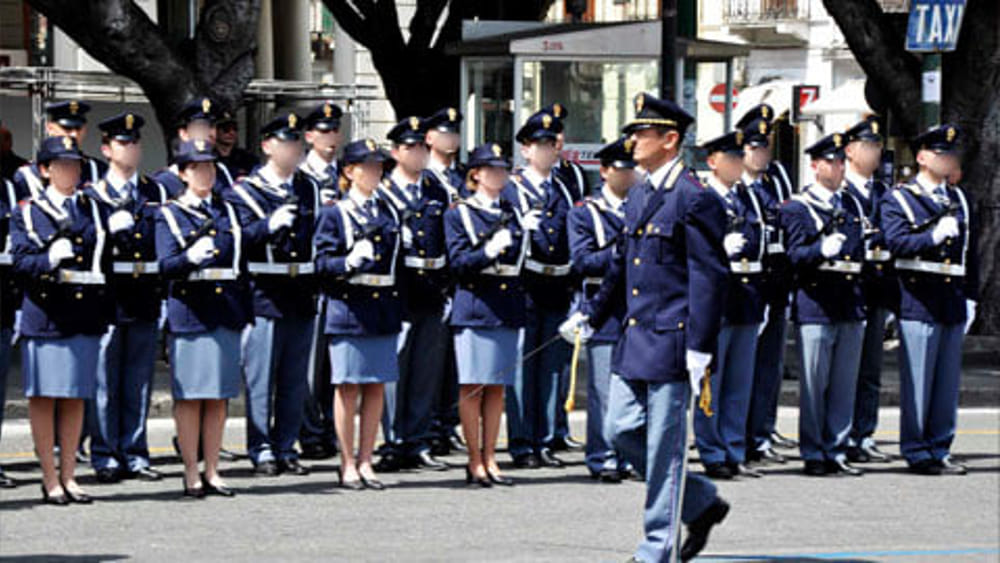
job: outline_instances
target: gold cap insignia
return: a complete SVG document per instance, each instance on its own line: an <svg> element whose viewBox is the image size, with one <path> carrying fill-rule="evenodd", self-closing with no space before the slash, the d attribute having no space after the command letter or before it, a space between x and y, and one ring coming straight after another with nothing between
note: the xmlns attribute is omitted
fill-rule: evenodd
<svg viewBox="0 0 1000 563"><path fill-rule="evenodd" d="M69 137L63 137L63 142L62 140L65 150L69 150L73 149L74 146L73 139Z"/></svg>
<svg viewBox="0 0 1000 563"><path fill-rule="evenodd" d="M77 114L78 110L79 110L79 106L78 102L72 100L69 104L69 109L71 114L73 115Z"/></svg>
<svg viewBox="0 0 1000 563"><path fill-rule="evenodd" d="M420 120L417 116L413 116L409 118L409 122L410 126L413 131L417 131L419 128L420 124Z"/></svg>
<svg viewBox="0 0 1000 563"><path fill-rule="evenodd" d="M329 103L325 104L324 103L323 113L326 118L330 118L332 115L332 109L331 105Z"/></svg>
<svg viewBox="0 0 1000 563"><path fill-rule="evenodd" d="M633 149L634 144L630 137L629 139L624 140L624 150L629 153L631 153Z"/></svg>
<svg viewBox="0 0 1000 563"><path fill-rule="evenodd" d="M194 140L194 145L197 151L205 151L206 149L206 142L203 140Z"/></svg>
<svg viewBox="0 0 1000 563"><path fill-rule="evenodd" d="M768 130L768 126L766 121L761 120L758 127L760 134L765 135L767 134Z"/></svg>
<svg viewBox="0 0 1000 563"><path fill-rule="evenodd" d="M453 121L453 122L457 120L457 110L453 108L448 108L447 112L449 121Z"/></svg>
<svg viewBox="0 0 1000 563"><path fill-rule="evenodd" d="M498 158L502 156L502 148L497 144L493 144L492 147L492 151L495 157L499 157Z"/></svg>
<svg viewBox="0 0 1000 563"><path fill-rule="evenodd" d="M290 114L289 114L287 119L288 127L294 129L296 126L298 118L296 114L292 113Z"/></svg>
<svg viewBox="0 0 1000 563"><path fill-rule="evenodd" d="M736 131L736 133L735 137L737 145L742 146L743 144L743 133L740 131Z"/></svg>
<svg viewBox="0 0 1000 563"><path fill-rule="evenodd" d="M842 142L841 135L838 133L834 133L833 138L834 146L837 148L841 148L841 144Z"/></svg>
<svg viewBox="0 0 1000 563"><path fill-rule="evenodd" d="M561 104L557 103L556 102L553 106L553 112L555 116L555 117L560 118L562 114L562 108Z"/></svg>
<svg viewBox="0 0 1000 563"><path fill-rule="evenodd" d="M134 116L130 113L125 115L125 126L127 130L131 130L133 128L134 124Z"/></svg>
<svg viewBox="0 0 1000 563"><path fill-rule="evenodd" d="M552 122L552 118L550 115L546 114L542 116L542 122L543 128L548 129L550 128Z"/></svg>
<svg viewBox="0 0 1000 563"><path fill-rule="evenodd" d="M366 139L365 143L368 150L371 151L375 151L376 149L376 143L371 139Z"/></svg>
<svg viewBox="0 0 1000 563"><path fill-rule="evenodd" d="M635 99L635 109L636 113L641 112L644 106L644 102L645 94L638 94Z"/></svg>
<svg viewBox="0 0 1000 563"><path fill-rule="evenodd" d="M949 127L946 132L947 140L949 143L953 141L956 135L956 131L953 127Z"/></svg>
<svg viewBox="0 0 1000 563"><path fill-rule="evenodd" d="M872 121L871 124L871 129L872 133L876 135L879 134L879 125L877 121Z"/></svg>
<svg viewBox="0 0 1000 563"><path fill-rule="evenodd" d="M761 109L761 116L766 119L768 119L768 116L769 110L767 106L763 106Z"/></svg>
<svg viewBox="0 0 1000 563"><path fill-rule="evenodd" d="M203 113L209 113L211 109L211 100L207 98L203 98L202 103L201 101L201 106Z"/></svg>

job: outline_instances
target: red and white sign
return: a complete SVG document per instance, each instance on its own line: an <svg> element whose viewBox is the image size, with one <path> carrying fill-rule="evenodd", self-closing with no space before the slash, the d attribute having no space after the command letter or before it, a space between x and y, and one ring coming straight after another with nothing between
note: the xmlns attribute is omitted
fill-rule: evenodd
<svg viewBox="0 0 1000 563"><path fill-rule="evenodd" d="M725 84L719 83L712 87L709 93L709 103L712 109L720 113L724 113L725 103ZM738 94L738 90L734 87L732 90L732 105L731 109L735 109L737 104Z"/></svg>

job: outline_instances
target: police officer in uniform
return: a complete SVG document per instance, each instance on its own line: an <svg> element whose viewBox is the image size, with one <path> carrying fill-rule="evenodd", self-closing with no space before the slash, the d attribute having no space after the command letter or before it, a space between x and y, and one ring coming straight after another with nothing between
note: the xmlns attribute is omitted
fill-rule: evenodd
<svg viewBox="0 0 1000 563"><path fill-rule="evenodd" d="M604 182L599 192L576 204L568 216L568 233L574 273L582 279L580 292L576 297L577 305L594 296L613 259L614 247L624 225L624 202L632 185L637 182L636 164L632 157L632 142L625 136L597 150L595 157L601 161L600 172ZM617 483L630 474L630 467L612 446L607 417L612 355L615 343L620 339L625 311L624 293L615 293L613 306L609 307L607 316L591 336L586 347L588 373L587 384L587 427L585 457L587 467L592 477L606 483ZM575 339L575 335L568 333L563 335L571 344Z"/></svg>
<svg viewBox="0 0 1000 563"><path fill-rule="evenodd" d="M216 124L216 143L215 147L219 156L219 161L229 172L235 181L250 174L260 163L256 155L240 146L239 145L239 127L236 115L229 111L222 111Z"/></svg>
<svg viewBox="0 0 1000 563"><path fill-rule="evenodd" d="M795 294L793 317L798 326L800 351L803 370L800 380L799 445L806 475L817 476L832 474L862 475L862 471L850 465L846 457L864 329L864 306L861 288L861 275L864 256L864 211L860 202L843 188L845 139L842 133L834 133L821 139L806 149L817 180L782 207L782 224L785 229L788 255L795 275Z"/></svg>
<svg viewBox="0 0 1000 563"><path fill-rule="evenodd" d="M963 337L974 320L979 295L974 212L963 189L946 181L959 167L957 147L961 132L956 125L946 124L928 130L911 143L920 170L915 178L886 194L882 201L882 229L895 261L901 295L899 316L900 324L901 410L900 450L911 471L923 475L966 474L966 468L949 457L956 430Z"/></svg>
<svg viewBox="0 0 1000 563"><path fill-rule="evenodd" d="M87 504L93 500L75 481L76 452L84 419L84 400L94 398L101 335L107 329L110 302L105 283L109 261L105 245L108 236L96 201L78 191L83 157L75 140L65 135L44 140L37 156L41 176L48 185L15 213L12 234L14 272L24 280L21 329L24 338L22 368L35 448L42 470L42 495L44 503L62 505L72 502ZM60 444L60 462L57 473L54 456L55 437L58 433Z"/></svg>
<svg viewBox="0 0 1000 563"><path fill-rule="evenodd" d="M791 290L788 261L779 220L779 207L797 191L782 163L774 158L771 145L773 110L768 104L760 104L750 109L737 124L737 129L743 131L744 153L744 172L741 183L753 191L764 208L767 246L763 261L764 273L760 287L765 303L765 319L758 340L755 359L753 388L747 427L747 460L784 463L784 457L774 450L774 446L794 449L796 442L777 433L775 425L777 409L784 369L784 357L789 298Z"/></svg>
<svg viewBox="0 0 1000 563"><path fill-rule="evenodd" d="M242 354L247 398L247 453L257 475L275 476L281 473L306 475L309 470L300 464L294 445L301 427L307 390L307 371L314 331L316 290L313 280L313 240L315 217L320 205L319 187L312 178L297 169L303 154L300 118L294 113L281 113L261 128L261 149L267 159L264 164L224 193L225 199L235 208L240 219L252 288L254 322L244 333Z"/></svg>
<svg viewBox="0 0 1000 563"><path fill-rule="evenodd" d="M677 548L678 520L688 524L688 537L680 551L681 560L691 560L705 545L710 529L725 517L730 506L717 496L715 486L701 475L685 472L687 408L692 391L697 394L716 347L716 338L720 329L728 267L722 244L725 226L725 213L720 198L700 185L693 172L686 168L679 155L681 139L694 118L673 102L642 93L635 98L636 117L623 130L634 141L633 158L649 173L644 182L633 187L626 202L623 235L617 242L613 261L597 295L566 322L586 332L603 318L615 292L625 292L627 319L613 358L608 414L614 444L647 480L644 520L645 536L631 560L652 562L669 561Z"/></svg>
<svg viewBox="0 0 1000 563"><path fill-rule="evenodd" d="M0 433L2 433L6 385L12 352L15 315L20 303L20 292L11 268L12 263L11 244L11 216L19 207L13 183L0 177ZM16 488L16 482L5 474L0 466L0 488Z"/></svg>
<svg viewBox="0 0 1000 563"><path fill-rule="evenodd" d="M728 258L728 286L721 330L719 334L715 368L711 377L711 418L701 410L695 411L694 430L701 461L709 478L728 479L738 475L761 477L761 473L744 465L746 458L746 424L752 392L753 372L747 367L754 365L758 330L763 320L764 304L760 289L766 245L763 206L755 192L739 182L743 167L744 147L743 132L739 130L721 136L704 144L711 173L706 186L721 199L725 208L727 223L723 245Z"/></svg>
<svg viewBox="0 0 1000 563"><path fill-rule="evenodd" d="M459 410L468 448L466 483L485 487L513 485L513 481L502 475L496 459L496 447L504 405L504 388L512 383L515 374L520 368L520 331L525 319L525 296L520 274L527 250L527 233L522 227L519 213L514 205L501 197L510 165L498 144L489 143L476 148L471 154L467 184L474 194L457 203L445 215L449 261L458 281L450 323L453 328L460 397Z"/></svg>
<svg viewBox="0 0 1000 563"><path fill-rule="evenodd" d="M113 262L111 279L115 305L114 320L102 338L95 400L91 404L91 463L98 481L104 483L116 482L124 477L155 481L161 479L161 474L150 466L146 427L158 340L157 322L159 317L162 292L155 252L155 219L159 206L167 201L166 189L137 171L142 154L141 141L142 116L127 111L98 123L102 134L102 152L110 165L104 177L87 188L87 195L98 203L107 226L109 251Z"/></svg>
<svg viewBox="0 0 1000 563"><path fill-rule="evenodd" d="M342 196L336 205L322 207L316 230L316 264L327 309L324 331L328 338L332 381L336 386L334 403L336 428L341 449L340 483L342 487L353 490L370 489L381 490L386 487L376 476L371 462L384 398L384 384L397 381L399 376L397 344L401 329L402 309L396 277L401 244L399 218L394 207L376 193L382 177L393 160L370 139L362 139L345 146L340 168ZM360 398L360 448L355 452L355 416Z"/></svg>
<svg viewBox="0 0 1000 563"><path fill-rule="evenodd" d="M236 494L221 478L218 467L226 420L228 400L238 396L240 385L240 333L253 319L248 285L245 276L244 236L235 208L215 192L216 154L210 142L196 140L181 142L175 154L175 164L186 189L162 208L156 223L156 246L160 272L167 283L167 321L170 328L169 357L178 445L184 465L183 485L184 497L199 499L209 494L231 497ZM204 456L204 472L199 474L199 450Z"/></svg>
<svg viewBox="0 0 1000 563"><path fill-rule="evenodd" d="M337 454L337 442L333 419L333 388L330 382L328 356L322 328L325 317L325 303L320 294L317 305L317 315L314 325L313 348L310 354L308 376L308 392L299 440L302 450L301 457L305 459L325 459ZM338 183L337 151L342 141L341 125L342 109L329 99L312 110L304 119L305 138L309 150L299 169L319 184L321 205L332 205L341 195Z"/></svg>
<svg viewBox="0 0 1000 563"><path fill-rule="evenodd" d="M531 243L525 263L525 281L528 299L524 344L525 354L535 352L516 376L513 388L506 398L509 447L515 466L531 468L541 466L562 467L565 463L553 454L552 447L556 441L556 412L563 407L558 403L560 375L569 363L570 349L558 336L559 325L567 316L573 288L565 219L574 202L572 193L554 169L559 157L556 147L558 120L548 113L538 112L530 117L516 134L526 166L513 174L503 196L515 204L524 218L524 228L531 232Z"/></svg>
<svg viewBox="0 0 1000 563"><path fill-rule="evenodd" d="M90 104L77 100L48 103L45 108L47 119L45 129L46 136L65 136L73 138L79 144L83 144L87 131L87 122L86 115L90 110ZM34 197L43 191L45 183L40 174L37 163L29 163L20 167L14 175L12 180L19 199ZM107 164L98 159L84 155L81 164L81 184L95 182L105 175L107 168Z"/></svg>
<svg viewBox="0 0 1000 563"><path fill-rule="evenodd" d="M216 129L217 107L208 97L199 97L191 100L184 105L179 113L177 126L175 143L199 140L208 142L214 146L217 133ZM154 174L153 178L167 189L168 194L172 199L184 191L185 187L179 176L177 161ZM215 161L216 177L215 192L220 194L233 183L234 178L226 166L221 161Z"/></svg>
<svg viewBox="0 0 1000 563"><path fill-rule="evenodd" d="M862 272L863 286L866 308L866 321L848 455L849 461L862 463L871 461L888 462L891 458L876 447L873 436L877 425L885 324L888 313L897 309L898 287L889 251L880 228L881 200L890 188L874 176L880 166L883 145L882 124L874 115L858 123L846 131L846 161L845 178L847 191L861 203L866 215L863 222L865 230L865 261Z"/></svg>
<svg viewBox="0 0 1000 563"><path fill-rule="evenodd" d="M448 330L442 319L450 283L448 275L443 216L449 205L449 196L425 175L428 157L425 122L418 117L412 116L403 120L388 132L396 165L381 183L378 195L393 206L401 220L400 235L403 260L399 281L404 307L404 319L399 346L400 381L386 385L386 407L383 416L383 427L390 440L377 469L382 471L413 467L444 471L449 466L434 458L430 452L433 436L431 429L435 403L441 394L446 365Z"/></svg>

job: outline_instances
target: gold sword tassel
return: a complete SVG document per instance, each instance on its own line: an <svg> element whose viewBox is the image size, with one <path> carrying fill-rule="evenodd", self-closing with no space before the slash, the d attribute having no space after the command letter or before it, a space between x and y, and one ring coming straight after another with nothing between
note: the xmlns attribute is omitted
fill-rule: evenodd
<svg viewBox="0 0 1000 563"><path fill-rule="evenodd" d="M564 405L566 412L569 413L574 409L575 403L575 397L577 377L578 370L579 356L582 345L582 330L578 327L575 331L574 345L571 360L570 384L567 398Z"/></svg>
<svg viewBox="0 0 1000 563"><path fill-rule="evenodd" d="M702 383L702 390L699 399L699 407L707 417L711 417L715 414L711 407L711 402L712 398L711 395L710 380L711 372L710 368L706 367Z"/></svg>

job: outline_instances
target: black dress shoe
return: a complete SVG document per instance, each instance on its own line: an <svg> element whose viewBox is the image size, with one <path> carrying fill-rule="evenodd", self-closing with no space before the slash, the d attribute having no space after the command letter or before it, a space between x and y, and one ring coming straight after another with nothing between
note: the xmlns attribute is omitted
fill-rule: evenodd
<svg viewBox="0 0 1000 563"><path fill-rule="evenodd" d="M861 450L869 457L870 461L874 462L887 463L892 461L892 456L879 450L876 445L873 444L869 445L861 446Z"/></svg>
<svg viewBox="0 0 1000 563"><path fill-rule="evenodd" d="M515 468L526 469L535 469L540 466L538 458L532 453L525 453L513 457L513 464Z"/></svg>
<svg viewBox="0 0 1000 563"><path fill-rule="evenodd" d="M80 504L93 504L93 498L85 492L74 493L64 486L65 495L68 500L73 503Z"/></svg>
<svg viewBox="0 0 1000 563"><path fill-rule="evenodd" d="M764 476L764 474L758 470L739 463L729 463L727 464L733 476L740 476L754 478L760 478Z"/></svg>
<svg viewBox="0 0 1000 563"><path fill-rule="evenodd" d="M398 472L405 467L403 461L399 455L393 452L386 452L374 466L375 471L382 473Z"/></svg>
<svg viewBox="0 0 1000 563"><path fill-rule="evenodd" d="M302 446L302 451L299 458L310 460L317 460L328 459L334 456L335 453L330 446L319 443L310 443Z"/></svg>
<svg viewBox="0 0 1000 563"><path fill-rule="evenodd" d="M364 475L360 475L360 480L364 487L370 489L380 491L384 490L386 487L384 483L378 479L374 477L365 477Z"/></svg>
<svg viewBox="0 0 1000 563"><path fill-rule="evenodd" d="M428 450L424 450L415 456L413 460L415 464L418 468L436 471L446 471L449 467L447 464L434 458Z"/></svg>
<svg viewBox="0 0 1000 563"><path fill-rule="evenodd" d="M941 470L941 474L946 475L966 475L968 470L966 466L956 462L951 459L949 455L945 457L937 462L937 463Z"/></svg>
<svg viewBox="0 0 1000 563"><path fill-rule="evenodd" d="M50 495L43 484L41 487L42 495L42 503L58 506L66 506L70 504L70 501L64 492L54 495Z"/></svg>
<svg viewBox="0 0 1000 563"><path fill-rule="evenodd" d="M514 482L512 479L497 473L487 470L487 476L490 482L497 485L504 486L514 486Z"/></svg>
<svg viewBox="0 0 1000 563"><path fill-rule="evenodd" d="M204 499L206 495L205 489L202 487L188 487L185 483L182 497L185 498L200 499Z"/></svg>
<svg viewBox="0 0 1000 563"><path fill-rule="evenodd" d="M828 473L824 462L819 460L805 460L803 471L805 475L815 477L824 476Z"/></svg>
<svg viewBox="0 0 1000 563"><path fill-rule="evenodd" d="M131 471L126 474L130 478L136 478L142 481L153 482L162 480L163 476L159 471L149 467L144 467L135 471Z"/></svg>
<svg viewBox="0 0 1000 563"><path fill-rule="evenodd" d="M926 459L910 464L908 468L910 472L921 475L938 476L942 474L943 470L941 465L936 460L930 459Z"/></svg>
<svg viewBox="0 0 1000 563"><path fill-rule="evenodd" d="M279 475L278 465L272 461L265 461L259 463L254 466L254 474L258 476L275 477Z"/></svg>
<svg viewBox="0 0 1000 563"><path fill-rule="evenodd" d="M96 470L96 480L100 483L107 484L118 483L122 478L122 472L116 468L104 468Z"/></svg>
<svg viewBox="0 0 1000 563"><path fill-rule="evenodd" d="M871 461L871 458L865 450L859 447L849 447L846 453L848 461L852 463L867 463Z"/></svg>
<svg viewBox="0 0 1000 563"><path fill-rule="evenodd" d="M10 489L18 487L15 480L9 477L0 469L0 488Z"/></svg>
<svg viewBox="0 0 1000 563"><path fill-rule="evenodd" d="M779 453L771 447L765 449L757 452L764 462L778 464L785 464L787 460L783 455Z"/></svg>
<svg viewBox="0 0 1000 563"><path fill-rule="evenodd" d="M616 484L621 482L623 478L622 474L616 468L602 468L600 471L591 473L591 477L594 479L604 483Z"/></svg>
<svg viewBox="0 0 1000 563"><path fill-rule="evenodd" d="M542 448L537 455L540 466L546 467L561 468L565 466L565 462L559 458L548 448Z"/></svg>
<svg viewBox="0 0 1000 563"><path fill-rule="evenodd" d="M863 471L850 465L845 459L840 458L832 460L827 460L825 463L825 467L828 474L836 475L837 474L859 477L863 475Z"/></svg>
<svg viewBox="0 0 1000 563"><path fill-rule="evenodd" d="M301 465L297 459L285 459L277 461L277 466L279 473L287 473L298 476L304 476L310 473L309 469Z"/></svg>
<svg viewBox="0 0 1000 563"><path fill-rule="evenodd" d="M470 485L475 484L482 488L488 488L492 487L492 482L487 473L487 477L481 477L474 475L470 469L466 466L466 485Z"/></svg>
<svg viewBox="0 0 1000 563"><path fill-rule="evenodd" d="M453 429L449 431L448 440L451 450L464 453L468 451L467 447L462 439L458 434L456 430Z"/></svg>
<svg viewBox="0 0 1000 563"><path fill-rule="evenodd" d="M727 502L717 497L713 504L709 507L688 526L688 533L680 552L680 559L685 562L694 558L704 548L707 543L711 529L723 521L729 512L730 506Z"/></svg>
<svg viewBox="0 0 1000 563"><path fill-rule="evenodd" d="M786 449L793 449L799 446L797 441L786 437L776 431L769 434L769 439L774 446Z"/></svg>
<svg viewBox="0 0 1000 563"><path fill-rule="evenodd" d="M214 485L203 476L202 478L203 490L205 494L210 494L225 497L234 497L236 494L234 490L225 485Z"/></svg>
<svg viewBox="0 0 1000 563"><path fill-rule="evenodd" d="M584 444L568 436L555 439L550 446L553 451L578 451L584 449Z"/></svg>
<svg viewBox="0 0 1000 563"><path fill-rule="evenodd" d="M733 474L731 468L724 463L710 463L705 465L705 474L708 478L716 480L729 480L733 478Z"/></svg>

